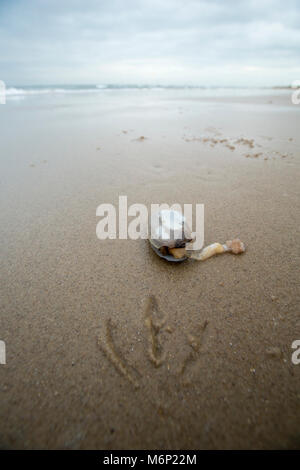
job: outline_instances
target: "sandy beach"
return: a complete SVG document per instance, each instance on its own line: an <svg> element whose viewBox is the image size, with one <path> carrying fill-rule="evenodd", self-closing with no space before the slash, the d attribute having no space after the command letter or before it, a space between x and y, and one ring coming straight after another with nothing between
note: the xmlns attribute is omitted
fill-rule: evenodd
<svg viewBox="0 0 300 470"><path fill-rule="evenodd" d="M97 93L59 94L9 98L0 109L1 154L0 165L0 234L1 238L0 337L6 343L6 365L0 365L0 447L24 449L292 449L300 446L300 366L292 363L292 342L300 338L299 293L299 247L300 107L291 103L291 93L270 91L259 94L207 96L194 90L109 90ZM127 195L129 204L176 203L202 203L205 207L205 244L237 237L244 241L247 251L239 256L225 254L200 263L190 260L177 264L168 263L156 256L146 240L99 240L96 236L96 207L103 203L118 204L119 195Z"/></svg>

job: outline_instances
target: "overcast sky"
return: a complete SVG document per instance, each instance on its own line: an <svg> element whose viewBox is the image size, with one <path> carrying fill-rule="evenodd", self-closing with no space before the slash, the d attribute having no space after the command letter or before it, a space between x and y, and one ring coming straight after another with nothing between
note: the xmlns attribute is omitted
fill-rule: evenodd
<svg viewBox="0 0 300 470"><path fill-rule="evenodd" d="M192 0L0 0L0 80L4 80L8 86L27 84L74 84L86 83L105 84L110 83L135 84L248 85L284 85L300 78L300 0L294 0L214 0L210 1Z"/></svg>

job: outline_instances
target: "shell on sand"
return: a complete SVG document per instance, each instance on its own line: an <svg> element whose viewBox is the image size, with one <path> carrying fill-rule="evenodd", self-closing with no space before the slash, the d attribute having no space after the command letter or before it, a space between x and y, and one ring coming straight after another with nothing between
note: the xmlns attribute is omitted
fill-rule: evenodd
<svg viewBox="0 0 300 470"><path fill-rule="evenodd" d="M214 243L200 250L188 249L187 244L194 242L191 231L186 222L185 218L180 212L173 210L160 210L152 220L150 244L158 256L172 262L181 262L188 258L199 261L203 261L215 255L227 252L230 252L236 255L245 252L245 245L241 240L237 239L229 240L224 244Z"/></svg>
<svg viewBox="0 0 300 470"><path fill-rule="evenodd" d="M193 241L191 231L187 224L184 216L180 212L173 210L162 210L156 214L152 221L150 243L152 247L156 252L160 256L170 261L182 261L187 258L185 251L186 244Z"/></svg>

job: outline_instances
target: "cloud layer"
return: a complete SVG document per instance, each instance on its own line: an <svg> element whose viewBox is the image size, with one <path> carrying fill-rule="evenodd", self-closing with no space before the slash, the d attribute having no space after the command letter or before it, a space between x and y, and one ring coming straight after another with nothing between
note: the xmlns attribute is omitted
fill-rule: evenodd
<svg viewBox="0 0 300 470"><path fill-rule="evenodd" d="M78 0L0 0L0 78L9 84L116 83L216 85L277 85L290 84L293 80L300 79L300 2L296 0L269 0L251 1L215 0L211 1L189 0Z"/></svg>

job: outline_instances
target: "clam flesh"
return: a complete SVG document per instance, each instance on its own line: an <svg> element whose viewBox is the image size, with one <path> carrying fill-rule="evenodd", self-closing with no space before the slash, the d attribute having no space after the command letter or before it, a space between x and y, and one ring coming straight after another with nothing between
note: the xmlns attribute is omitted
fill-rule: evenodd
<svg viewBox="0 0 300 470"><path fill-rule="evenodd" d="M239 254L245 252L245 244L238 239L229 240L224 244L214 243L200 250L193 250L191 245L194 240L190 229L185 218L180 212L173 210L162 210L156 214L151 226L151 237L149 239L151 246L158 256L172 262L181 262L189 258L200 261L204 261L212 256L226 252L231 252L234 254Z"/></svg>

